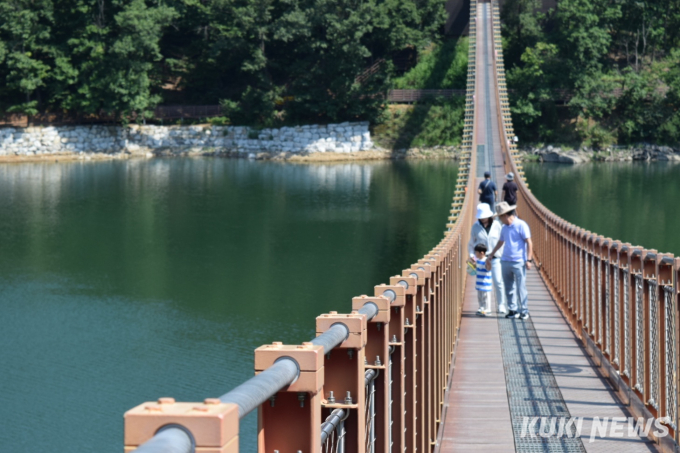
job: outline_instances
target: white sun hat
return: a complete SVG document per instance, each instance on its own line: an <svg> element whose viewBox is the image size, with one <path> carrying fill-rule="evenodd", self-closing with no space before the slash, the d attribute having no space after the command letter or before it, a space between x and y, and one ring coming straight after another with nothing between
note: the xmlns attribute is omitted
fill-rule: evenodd
<svg viewBox="0 0 680 453"><path fill-rule="evenodd" d="M477 205L477 213L476 218L478 219L482 219L489 218L494 216L494 214L491 210L490 206L486 203L481 203Z"/></svg>

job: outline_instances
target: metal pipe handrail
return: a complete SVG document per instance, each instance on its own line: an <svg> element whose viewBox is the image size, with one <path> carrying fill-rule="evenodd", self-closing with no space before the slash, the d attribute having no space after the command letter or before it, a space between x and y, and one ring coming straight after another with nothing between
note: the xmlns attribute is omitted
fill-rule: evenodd
<svg viewBox="0 0 680 453"><path fill-rule="evenodd" d="M189 432L184 428L172 426L162 428L149 440L133 451L137 453L195 453L195 446L194 441Z"/></svg>
<svg viewBox="0 0 680 453"><path fill-rule="evenodd" d="M630 400L633 416L653 419L666 425L674 431L670 436L651 436L664 450L675 451L680 440L677 430L679 411L677 373L680 357L678 353L677 298L680 294L680 258L605 238L584 230L555 215L532 194L522 174L518 179L518 196L525 202L521 204L523 218L545 235L543 240L535 242L535 256L546 261L540 270L554 297L558 307L590 354L599 358L597 366L606 369L618 392ZM505 101L506 120L502 125L502 148L508 157L508 169L519 174L514 152L504 144L509 144L505 124L511 124L509 107ZM577 238L570 237L576 231Z"/></svg>
<svg viewBox="0 0 680 453"><path fill-rule="evenodd" d="M365 373L365 385L367 385L378 376L378 371L375 369L367 369Z"/></svg>
<svg viewBox="0 0 680 453"><path fill-rule="evenodd" d="M444 240L433 250L432 255L441 255L438 259L427 255L420 265L416 264L411 269L427 271L425 277L419 272L408 271L404 274L416 280L415 286L427 285L425 292L403 291L413 289L407 280L397 279L396 286L387 287L382 295L390 304L398 303L398 294L418 294L424 303L428 303L432 316L452 310L452 316L439 324L424 328L431 341L441 338L446 342L438 350L430 366L439 363L439 368L431 371L433 381L442 385L447 377L444 371L453 351L452 345L457 337L462 310L462 291L466 277L465 271L455 270L453 255L456 246L460 256L461 244L467 242L473 208L474 170L476 161L471 142L464 143L464 152L452 209L455 218L449 218ZM300 365L292 357L280 357L272 366L218 398L222 403L237 405L239 420L296 381L300 375ZM393 357L396 345L390 344L382 384L377 386L390 405L386 415L390 426L394 425L406 430L406 407L404 402L392 401L392 374L411 372L416 376L416 369L405 370L405 347L399 349L399 357ZM159 430L154 437L136 449L137 453L194 453L191 432L184 427L166 425ZM325 355L350 338L350 330L341 317L333 317L333 323L328 330L311 340L311 344L321 346ZM351 412L346 408L334 410L321 426L321 440L324 444L334 432L338 433L340 445L344 446L344 422ZM436 411L442 404L443 392L433 392L431 406L420 405L421 417L437 417ZM474 93L474 78L468 74L468 82L466 113L466 125L474 116L474 110L470 104ZM378 393L374 386L377 377L383 374L376 369L364 369L365 384L371 388L370 394ZM375 302L366 302L358 312L370 321L378 315L379 309ZM377 444L374 425L375 401L370 398L371 430L370 438L373 446ZM382 440L390 446L401 441L392 438L392 427ZM404 335L403 343L415 345L415 335ZM429 291L436 285L448 290L440 292ZM406 326L416 327L403 318L402 321ZM451 272L443 270L447 264L451 268ZM348 436L355 443L357 437ZM392 411L395 407L400 410L394 412L394 420ZM469 137L474 137L474 127ZM472 0L472 9L477 1ZM381 329L382 322L376 328ZM418 379L424 379L420 373Z"/></svg>
<svg viewBox="0 0 680 453"><path fill-rule="evenodd" d="M222 403L237 404L239 412L239 420L265 402L283 388L295 382L299 376L300 370L298 363L291 358L281 358L270 367L259 374L251 378L219 398ZM330 329L312 340L312 344L323 346L325 355L346 340L349 335L349 329L342 322L333 325ZM159 433L134 451L138 453L166 452L175 453L165 447L167 434L158 440ZM367 320L374 318L378 313L378 308L376 304L368 301L357 313L367 315ZM174 434L179 437L188 435L179 428L180 433ZM178 450L179 453L192 450Z"/></svg>
<svg viewBox="0 0 680 453"><path fill-rule="evenodd" d="M321 425L321 444L323 445L328 439L332 433L337 427L339 423L345 419L348 414L347 409L334 409L331 413Z"/></svg>
<svg viewBox="0 0 680 453"><path fill-rule="evenodd" d="M264 371L248 380L234 389L219 398L222 403L229 403L238 405L239 413L239 419L241 419L253 410L266 401L280 390L296 381L300 372L298 363L294 360L290 358L282 358Z"/></svg>

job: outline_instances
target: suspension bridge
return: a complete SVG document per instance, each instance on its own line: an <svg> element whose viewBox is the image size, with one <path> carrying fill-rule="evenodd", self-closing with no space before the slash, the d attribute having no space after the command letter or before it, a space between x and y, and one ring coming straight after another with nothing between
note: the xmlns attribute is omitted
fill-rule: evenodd
<svg viewBox="0 0 680 453"><path fill-rule="evenodd" d="M680 290L680 259L583 230L551 213L532 194L517 160L505 81L498 3L472 0L463 157L444 238L429 253L386 283L375 286L374 294L354 297L346 313L329 312L316 318L316 337L300 345L268 344L254 350L255 376L224 395L197 402L178 402L169 397L141 404L125 413L125 452L234 453L239 449L239 419L257 409L258 429L257 446L259 453L355 452L360 453L434 452L620 452L677 451L678 294ZM530 320L505 319L502 315L478 317L474 281L466 274L467 245L477 203L476 188L485 170L498 182L511 170L518 176L518 215L531 227L536 268L528 272Z"/></svg>

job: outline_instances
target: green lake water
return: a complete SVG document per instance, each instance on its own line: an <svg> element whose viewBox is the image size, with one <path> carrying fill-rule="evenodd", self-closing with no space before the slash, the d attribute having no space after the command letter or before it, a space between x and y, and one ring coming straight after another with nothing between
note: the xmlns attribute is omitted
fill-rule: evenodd
<svg viewBox="0 0 680 453"><path fill-rule="evenodd" d="M39 451L117 453L123 450L122 413L143 402L167 395L184 402L219 396L253 375L253 348L276 340L296 344L314 337L314 317L329 310L350 311L352 296L371 293L374 285L382 283L431 249L443 236L458 171L454 162L391 162L302 166L241 160L203 159L157 159L116 162L1 165L0 170L0 418L0 450L15 453ZM255 418L253 413L241 423L241 452L255 452Z"/></svg>
<svg viewBox="0 0 680 453"><path fill-rule="evenodd" d="M680 164L657 162L638 163L624 162L620 163L594 163L578 165L550 164L525 164L525 172L532 191L545 206L564 219L583 228L601 235L651 249L680 256L680 235L678 231L680 224Z"/></svg>

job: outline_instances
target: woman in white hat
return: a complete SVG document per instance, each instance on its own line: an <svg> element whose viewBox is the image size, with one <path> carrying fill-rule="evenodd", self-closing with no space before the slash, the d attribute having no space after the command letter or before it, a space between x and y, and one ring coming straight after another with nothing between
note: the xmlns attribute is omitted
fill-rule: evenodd
<svg viewBox="0 0 680 453"><path fill-rule="evenodd" d="M499 240L502 226L500 222L494 218L494 215L489 205L485 203L481 203L477 205L477 213L476 218L479 220L472 225L470 240L468 246L469 261L472 262L474 258L474 246L481 243L486 245L489 251L493 250ZM500 257L503 252L503 246L492 256L488 256L486 260L491 260L492 268L491 266L493 286L500 313L507 313L507 305L505 299L505 294L500 261Z"/></svg>

